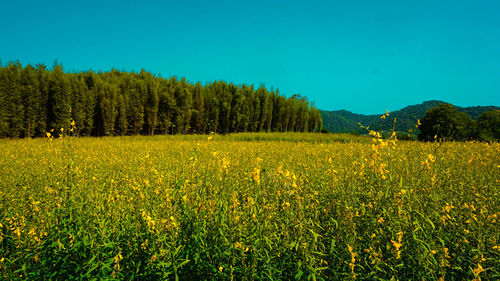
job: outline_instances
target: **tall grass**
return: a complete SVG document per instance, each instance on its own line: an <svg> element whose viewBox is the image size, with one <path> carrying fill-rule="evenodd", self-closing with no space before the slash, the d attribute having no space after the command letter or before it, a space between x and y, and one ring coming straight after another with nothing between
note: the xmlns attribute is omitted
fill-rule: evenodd
<svg viewBox="0 0 500 281"><path fill-rule="evenodd" d="M177 136L43 139L0 141L0 279L9 280L335 280L341 279L398 280L494 280L500 278L500 187L500 145L496 143L433 143L397 142L392 139L382 140L374 131L372 138L310 134L233 134L229 136Z"/></svg>

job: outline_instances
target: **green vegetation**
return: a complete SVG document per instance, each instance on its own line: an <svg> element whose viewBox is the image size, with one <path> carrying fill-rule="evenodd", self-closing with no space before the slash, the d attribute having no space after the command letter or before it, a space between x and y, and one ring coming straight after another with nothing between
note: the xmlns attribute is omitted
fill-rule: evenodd
<svg viewBox="0 0 500 281"><path fill-rule="evenodd" d="M393 122L395 118L397 120L395 129L400 132L406 132L410 131L411 134L416 134L415 129L415 125L417 121L423 119L427 111L444 103L441 101L427 101L418 105L408 106L400 110L390 112L390 114L384 122L381 122L380 115L369 115L355 114L345 110L335 111L320 111L323 119L323 127L327 129L331 132L349 132L366 133L363 129L359 127L358 122L366 126L380 130L388 131L393 129ZM493 106L455 107L458 111L466 114L475 120L477 120L482 113L486 111L497 110L500 108Z"/></svg>
<svg viewBox="0 0 500 281"><path fill-rule="evenodd" d="M462 112L459 112L452 104L442 104L427 111L419 126L418 127L420 131L419 138L421 140L432 140L436 138L451 140L458 140L471 139L474 137L475 129L475 124L474 120Z"/></svg>
<svg viewBox="0 0 500 281"><path fill-rule="evenodd" d="M49 131L57 136L62 128L67 132L73 120L79 125L74 128L74 134L85 136L175 134L207 133L212 132L218 133L275 131L286 132L307 132L320 131L322 122L319 110L309 105L307 98L295 95L289 98L280 95L278 90L269 90L262 86L257 89L252 85L236 85L222 81L216 81L205 85L189 83L183 78L165 78L153 75L143 70L139 73L120 72L116 70L96 73L90 71L79 73L64 73L61 65L55 65L51 71L43 65L21 67L20 63L11 63L4 67L0 67L0 137L9 137L13 138L43 136Z"/></svg>
<svg viewBox="0 0 500 281"><path fill-rule="evenodd" d="M477 126L478 128L477 133L477 137L482 140L491 141L496 140L500 140L500 110L494 110L490 111L483 112L479 117Z"/></svg>
<svg viewBox="0 0 500 281"><path fill-rule="evenodd" d="M500 111L474 108L476 121L452 105L442 104L427 110L421 120L411 118L421 114L422 107L409 107L401 111L372 117L343 112L338 114L344 124L350 125L356 117L367 127L355 126L367 131L368 135L303 133L323 132L321 114L303 97L295 95L287 99L275 91L244 85L238 86L220 81L204 85L188 83L183 79L157 77L147 72L64 73L60 64L49 71L43 65L22 67L16 62L0 69L0 135L23 140L0 139L0 280L329 280L349 279L368 280L495 280L500 278L500 232L499 145ZM414 129L416 123L422 140L446 139L450 142L415 142L398 140L413 137L397 126L409 126ZM110 138L76 138L82 136L135 135ZM452 142L477 139L491 142Z"/></svg>
<svg viewBox="0 0 500 281"><path fill-rule="evenodd" d="M138 136L106 138L43 138L0 141L0 279L7 280L428 280L498 280L500 276L500 195L499 182L500 144L469 142L417 142L397 141L394 134L384 140L378 132L369 131L370 137L326 134L280 134L252 133L221 135Z"/></svg>
<svg viewBox="0 0 500 281"><path fill-rule="evenodd" d="M459 112L453 105L447 104L442 104L432 109L428 110L426 114L418 126L419 131L420 129L419 139L426 141L437 139L448 140L459 140L459 141L476 139L482 141L491 141L500 140L500 111L496 109L489 111L484 111L479 117L477 122L473 119L463 112Z"/></svg>

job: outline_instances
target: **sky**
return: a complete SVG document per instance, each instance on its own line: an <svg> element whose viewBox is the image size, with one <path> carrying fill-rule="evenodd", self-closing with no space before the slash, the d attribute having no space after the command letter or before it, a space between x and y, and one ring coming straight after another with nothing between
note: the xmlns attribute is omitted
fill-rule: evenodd
<svg viewBox="0 0 500 281"><path fill-rule="evenodd" d="M283 1L179 1L92 1L33 1L0 1L0 59L3 64L18 60L24 65L42 63L51 67L56 59L68 71L107 71L113 68L128 71L139 71L143 69L164 77L185 77L188 81L205 83L220 80L237 84L265 85L269 89L278 89L283 96L299 94L307 97L318 108L324 110L346 109L357 113L372 114L395 110L428 100L442 100L459 106L500 105L500 1L427 0L413 1L390 0L300 1L291 0Z"/></svg>

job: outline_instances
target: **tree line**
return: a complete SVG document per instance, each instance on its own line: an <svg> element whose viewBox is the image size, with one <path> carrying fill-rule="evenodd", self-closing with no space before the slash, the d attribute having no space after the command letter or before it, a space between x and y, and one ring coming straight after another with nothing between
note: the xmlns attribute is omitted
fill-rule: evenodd
<svg viewBox="0 0 500 281"><path fill-rule="evenodd" d="M65 72L59 63L49 70L44 64L22 66L18 61L4 66L0 65L0 137L22 138L43 136L52 129L56 135L62 128L67 131L71 126L71 121L76 123L73 134L80 136L135 135L174 134L205 134L211 132L223 134L237 132L286 131L307 132L320 131L322 126L320 111L310 104L306 97L295 95L288 98L279 94L279 90L269 90L263 86L257 88L252 85L240 85L219 81L204 84L187 82L185 78L164 78L143 70L138 73L113 70L106 72L98 72L88 71L75 73Z"/></svg>
<svg viewBox="0 0 500 281"><path fill-rule="evenodd" d="M456 107L450 104L442 104L428 110L418 125L420 132L418 136L419 140L428 141L440 139L462 141L467 140L494 141L500 141L500 110L496 109L482 112L476 120L472 118L466 113L458 111Z"/></svg>

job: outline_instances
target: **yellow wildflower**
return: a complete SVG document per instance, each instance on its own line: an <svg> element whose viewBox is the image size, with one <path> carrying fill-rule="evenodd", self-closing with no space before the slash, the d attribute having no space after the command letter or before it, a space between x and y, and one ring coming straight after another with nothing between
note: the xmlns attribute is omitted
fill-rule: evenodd
<svg viewBox="0 0 500 281"><path fill-rule="evenodd" d="M435 162L435 157L431 154L428 155L428 160L431 162Z"/></svg>
<svg viewBox="0 0 500 281"><path fill-rule="evenodd" d="M473 269L473 272L477 275L478 275L483 272L485 271L482 266L478 263L477 268Z"/></svg>
<svg viewBox="0 0 500 281"><path fill-rule="evenodd" d="M120 251L114 258L114 262L117 263L124 258L122 256Z"/></svg>
<svg viewBox="0 0 500 281"><path fill-rule="evenodd" d="M258 184L256 185L260 185L260 169L257 167L255 167L253 172L252 174L254 182Z"/></svg>

